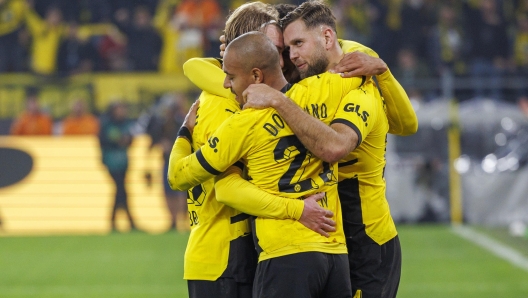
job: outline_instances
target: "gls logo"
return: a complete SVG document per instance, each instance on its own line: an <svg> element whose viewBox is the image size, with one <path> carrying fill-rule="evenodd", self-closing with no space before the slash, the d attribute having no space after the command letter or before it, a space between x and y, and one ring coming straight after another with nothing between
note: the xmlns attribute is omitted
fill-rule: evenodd
<svg viewBox="0 0 528 298"><path fill-rule="evenodd" d="M209 138L208 141L210 147L213 148L215 153L219 150L217 149L216 148L218 142L219 144L219 139L216 137L212 138Z"/></svg>
<svg viewBox="0 0 528 298"><path fill-rule="evenodd" d="M353 103L349 103L345 105L344 110L344 111L349 112L354 112L365 122L365 126L368 126L368 123L366 123L368 119L369 115L367 111L360 111L360 105L356 105Z"/></svg>

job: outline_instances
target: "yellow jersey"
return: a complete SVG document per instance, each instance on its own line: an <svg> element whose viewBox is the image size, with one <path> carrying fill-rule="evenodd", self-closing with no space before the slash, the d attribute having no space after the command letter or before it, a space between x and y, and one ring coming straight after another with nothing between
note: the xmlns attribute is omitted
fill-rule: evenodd
<svg viewBox="0 0 528 298"><path fill-rule="evenodd" d="M251 282L256 261L256 254L250 236L250 228L248 220L249 216L219 202L215 198L214 179L210 179L188 191L188 208L191 230L184 258L184 279L191 280L215 280L222 276L235 278L239 282ZM228 118L241 108L235 100L218 97L203 91L199 97L200 102L195 126L192 136L192 147L196 150L205 144L214 131ZM230 249L235 251L230 253L243 254L237 256L236 260L229 261ZM242 236L249 239L241 239Z"/></svg>
<svg viewBox="0 0 528 298"><path fill-rule="evenodd" d="M325 197L320 204L334 213L333 219L336 223L336 230L327 238L303 226L299 221L292 219L275 219L259 216L255 221L255 236L258 241L259 261L301 252L313 251L338 254L347 253L341 215L341 209L337 192L337 164L330 164L322 161L316 157L303 146L290 128L274 109L269 108L262 110L249 109L236 113L222 124L209 139L207 144L195 153L196 157L202 168L215 175L224 171L234 162L242 160L246 166L249 181L268 193L292 199L299 199L318 192L326 192ZM324 73L324 74L307 78L293 86L285 95L289 97L308 113L329 125L333 122L340 122L355 128L354 122L364 121L355 114L347 112L344 106L353 99L360 102L373 101L372 97L361 89L356 89L358 80L343 80L339 75Z"/></svg>
<svg viewBox="0 0 528 298"><path fill-rule="evenodd" d="M379 135L379 128L374 132L369 131L359 132L365 143L360 145L346 158L340 162L339 171L340 181L346 178L357 179L355 183L348 179L340 187L340 196L350 197L350 192L354 192L354 199L349 199L346 204L347 208L345 211L346 223L350 222L351 230L346 232L347 235L355 235L353 243L361 244L374 242L382 244L396 236L396 230L385 194L386 186L383 176L385 161L386 135ZM386 116L388 125L387 132L399 135L406 135L413 134L417 129L418 122L415 112L405 91L388 69L386 72L378 76L378 87L372 79L368 79L363 88L376 97L376 105L382 105L376 108L376 113L383 111ZM207 58L194 58L184 64L184 73L197 85L214 93L220 93L228 97L228 90L221 88L220 78L224 76L217 59ZM342 40L338 40L342 50L347 53L360 51L374 57L378 57L377 53L371 49L357 42ZM350 200L354 200L353 206L348 207ZM349 190L351 184L355 184L354 190ZM361 161L357 164L353 164L356 159ZM377 119L383 120L382 114ZM379 176L374 176L375 172Z"/></svg>
<svg viewBox="0 0 528 298"><path fill-rule="evenodd" d="M389 133L397 135L405 136L414 134L418 128L418 120L409 98L403 88L389 70L377 76L378 88L387 107L387 112L389 123ZM221 62L217 59L213 58L193 58L184 63L183 67L185 75L198 87L213 94L229 98L235 98L228 90L223 88L223 80L225 76L222 70ZM377 53L371 49L357 42L344 40L338 40L343 52L348 53L359 51L373 57L378 57Z"/></svg>
<svg viewBox="0 0 528 298"><path fill-rule="evenodd" d="M390 213L389 205L386 199L386 183L383 175L385 165L386 139L389 125L385 110L384 102L376 91L376 87L371 81L361 86L364 91L373 93L376 99L369 102L355 102L344 109L362 116L368 120L362 125L357 125L357 130L360 140L358 147L339 163L339 192L347 234L350 244L359 245L375 242L381 245L397 235L396 228Z"/></svg>

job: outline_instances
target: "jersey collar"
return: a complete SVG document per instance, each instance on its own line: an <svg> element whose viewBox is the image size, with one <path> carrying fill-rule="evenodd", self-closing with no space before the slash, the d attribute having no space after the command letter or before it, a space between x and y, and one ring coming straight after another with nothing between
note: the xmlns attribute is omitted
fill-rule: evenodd
<svg viewBox="0 0 528 298"><path fill-rule="evenodd" d="M293 84L287 83L280 91L283 93L285 93L291 89L292 85Z"/></svg>

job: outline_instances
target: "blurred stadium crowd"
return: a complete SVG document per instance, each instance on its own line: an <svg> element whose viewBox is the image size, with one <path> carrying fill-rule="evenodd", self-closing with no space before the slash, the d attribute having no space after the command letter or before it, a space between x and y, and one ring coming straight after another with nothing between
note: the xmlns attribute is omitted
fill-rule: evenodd
<svg viewBox="0 0 528 298"><path fill-rule="evenodd" d="M43 95L46 88L51 86L67 94L68 85L56 80L72 78L79 74L114 74L120 78L122 74L138 74L144 82L144 74L181 76L183 63L193 57L217 57L224 23L230 11L242 4L241 0L0 0L0 75L30 74L39 79L36 83L15 83L20 90L16 101L5 92L0 92L0 134L16 132L17 118L26 106L26 112L40 109L51 116L40 127L46 127L46 134L60 134L65 132L63 122L69 114L67 106L72 106L71 115L89 112L102 115L109 101L92 92L94 82L83 87L85 105L75 104L79 97ZM338 22L338 34L340 38L357 41L374 49L387 64L414 103L433 103L435 99L455 97L459 101L482 97L505 101L528 116L528 0L331 0L331 5ZM146 125L141 116L156 114L160 115L158 107L162 97L177 97L183 110L198 92L174 88L175 93L137 94L137 99L119 98L133 104L129 117L139 119L145 130ZM4 81L0 85L5 90L13 87ZM300 0L290 0L290 4L301 4ZM468 106L482 105L482 102L468 103ZM26 99L38 98L36 104ZM430 125L420 125L423 130Z"/></svg>
<svg viewBox="0 0 528 298"><path fill-rule="evenodd" d="M30 72L41 75L69 75L88 72L158 71L162 73L179 73L183 62L193 56L218 56L218 39L228 12L244 2L237 0L0 0L0 72ZM358 41L372 48L379 53L410 93L417 92L415 81L425 77L442 76L447 70L458 76L492 77L491 96L501 97L501 80L509 75L528 76L528 0L333 0L331 3L339 23L338 34L341 38ZM486 84L476 84L477 92L481 92Z"/></svg>

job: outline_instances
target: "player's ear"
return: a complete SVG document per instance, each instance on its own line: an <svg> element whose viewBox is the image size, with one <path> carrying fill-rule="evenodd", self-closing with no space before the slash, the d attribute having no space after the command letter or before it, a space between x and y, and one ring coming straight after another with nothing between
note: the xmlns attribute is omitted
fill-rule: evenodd
<svg viewBox="0 0 528 298"><path fill-rule="evenodd" d="M263 73L260 69L256 68L253 68L252 70L252 74L254 82L254 83L259 84L257 83L262 83L264 79L263 74Z"/></svg>
<svg viewBox="0 0 528 298"><path fill-rule="evenodd" d="M333 30L330 27L326 26L322 26L322 28L321 28L324 40L325 45L324 45L327 50L331 48L335 41L335 34Z"/></svg>

